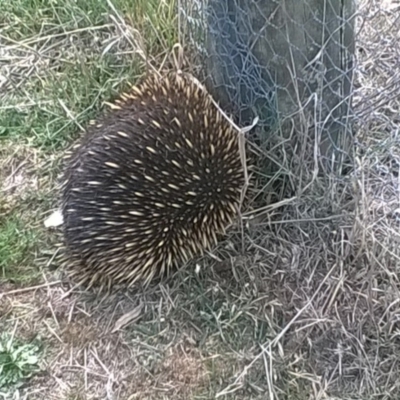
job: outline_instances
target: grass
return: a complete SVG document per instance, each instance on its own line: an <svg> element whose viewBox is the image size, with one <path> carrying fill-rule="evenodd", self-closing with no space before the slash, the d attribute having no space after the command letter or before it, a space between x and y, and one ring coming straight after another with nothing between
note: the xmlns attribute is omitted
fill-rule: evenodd
<svg viewBox="0 0 400 400"><path fill-rule="evenodd" d="M35 243L38 239L38 233L33 229L27 229L22 221L15 217L13 218L8 218L3 225L0 226L0 272L1 270L0 282L8 281L14 283L28 283L40 273L32 269L31 267L27 267L26 263L30 263L35 253Z"/></svg>
<svg viewBox="0 0 400 400"><path fill-rule="evenodd" d="M107 1L68 1L64 2L20 1L15 2L6 0L3 4L4 14L1 20L2 36L10 52L3 65L10 78L6 83L8 91L0 108L0 138L22 141L38 148L55 151L67 145L91 118L95 117L103 101L113 96L130 81L134 82L141 71L141 58L136 52L145 57L140 47L132 49L132 44L136 45L138 30L146 39L146 50L158 57L163 56L163 49L171 47L176 39L173 22L175 18L172 5L157 1L122 3L127 22L135 20L135 29L122 23L120 15L113 15ZM36 60L32 65L25 63L26 59Z"/></svg>
<svg viewBox="0 0 400 400"><path fill-rule="evenodd" d="M290 178L302 196L274 209L267 219L260 217L243 228L236 226L212 254L196 260L162 284L115 294L105 298L72 288L63 280L62 271L50 271L46 266L55 251L56 233L43 227L43 221L57 205L57 183L63 151L83 132L85 125L101 111L103 103L144 73L147 63L157 67L170 65L169 53L177 40L176 17L172 2L156 0L69 0L63 1L3 0L0 21L0 254L0 346L6 346L7 379L24 385L0 389L3 396L37 399L67 400L100 398L135 399L274 399L386 400L400 398L399 373L399 253L394 238L398 238L398 141L395 105L381 100L374 113L366 112L358 130L357 167L347 181L333 178L328 182L315 176L306 153ZM396 53L375 40L383 35L393 44L392 31L377 25L375 18L389 18L391 13L380 11L366 18L365 41L366 54L383 55L372 64L361 56L360 88L355 93L367 109L395 78L396 64L387 68ZM46 352L28 346L39 336ZM42 367L40 372L31 375L28 360ZM290 170L282 159L282 171ZM21 363L14 355L20 350ZM18 339L13 335L17 323Z"/></svg>

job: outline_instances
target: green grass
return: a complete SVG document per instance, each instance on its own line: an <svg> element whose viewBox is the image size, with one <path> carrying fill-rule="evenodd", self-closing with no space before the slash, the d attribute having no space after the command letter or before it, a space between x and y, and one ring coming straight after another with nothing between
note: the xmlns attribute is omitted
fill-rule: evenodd
<svg viewBox="0 0 400 400"><path fill-rule="evenodd" d="M143 59L139 52L161 57L170 49L176 40L174 1L169 4L157 1L114 1L117 16L105 0L57 1L23 0L17 1L3 0L0 21L6 54L17 61L25 57L34 61L31 69L24 63L14 68L7 91L0 98L0 139L12 139L49 151L55 151L69 144L92 118L96 117L104 100L109 100L125 87L128 82L134 82L143 71ZM142 38L146 38L146 45L141 48ZM5 62L5 67L11 66Z"/></svg>
<svg viewBox="0 0 400 400"><path fill-rule="evenodd" d="M48 77L44 82L38 79L30 84L29 90L32 95L34 107L18 107L19 99L13 99L8 108L0 109L0 137L26 142L36 147L54 151L70 143L71 139L76 138L80 130L80 126L84 126L88 121L95 116L101 105L101 101L107 99L112 95L115 80L113 73L119 75L118 81L137 75L138 71L134 64L130 66L114 67L112 61L112 56L101 58L93 55L86 63L68 64L63 65L63 70ZM64 79L67 75L70 79ZM71 119L72 115L75 121Z"/></svg>
<svg viewBox="0 0 400 400"><path fill-rule="evenodd" d="M0 224L0 281L6 281L14 283L23 283L32 282L39 274L38 269L34 266L33 259L36 250L41 236L40 232L36 228L27 227L25 222L21 219L12 215Z"/></svg>
<svg viewBox="0 0 400 400"><path fill-rule="evenodd" d="M29 37L52 35L75 29L83 29L103 25L111 22L112 6L134 27L146 41L146 46L149 50L149 54L154 55L158 52L172 47L176 40L176 1L144 0L114 0L109 3L105 0L68 0L64 1L58 0L2 0L2 15L0 19L0 24L6 25L6 33L9 33L9 38L16 41L25 40Z"/></svg>

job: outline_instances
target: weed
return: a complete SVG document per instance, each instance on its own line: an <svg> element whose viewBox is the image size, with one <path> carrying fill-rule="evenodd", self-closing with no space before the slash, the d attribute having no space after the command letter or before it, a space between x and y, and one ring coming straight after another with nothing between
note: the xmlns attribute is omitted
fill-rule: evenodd
<svg viewBox="0 0 400 400"><path fill-rule="evenodd" d="M24 343L18 340L12 335L8 333L2 333L0 337L0 388L5 389L12 387L20 387L25 381L36 373L40 371L39 364L42 352L40 344L28 343Z"/></svg>

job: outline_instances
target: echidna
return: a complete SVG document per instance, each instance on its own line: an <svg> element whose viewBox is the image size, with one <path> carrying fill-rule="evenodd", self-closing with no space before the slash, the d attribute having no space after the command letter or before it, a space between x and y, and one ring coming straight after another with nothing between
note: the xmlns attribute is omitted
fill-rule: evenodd
<svg viewBox="0 0 400 400"><path fill-rule="evenodd" d="M214 245L236 215L245 178L240 154L238 133L215 106L206 91L183 74L170 74L162 78L151 76L131 91L122 95L114 104L110 104L111 110L89 128L80 142L71 152L64 173L61 207L66 255L73 275L78 275L82 283L106 285L119 284L130 286L140 279L146 284L156 276L160 276Z"/></svg>

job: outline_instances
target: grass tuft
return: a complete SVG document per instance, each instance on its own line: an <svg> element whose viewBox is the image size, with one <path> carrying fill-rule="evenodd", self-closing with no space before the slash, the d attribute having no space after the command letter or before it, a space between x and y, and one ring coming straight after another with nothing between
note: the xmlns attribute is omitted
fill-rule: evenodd
<svg viewBox="0 0 400 400"><path fill-rule="evenodd" d="M40 236L39 232L33 228L27 228L24 222L17 217L13 216L0 225L0 282L6 281L21 284L31 282L39 276L39 272L32 264L32 260L35 254Z"/></svg>

